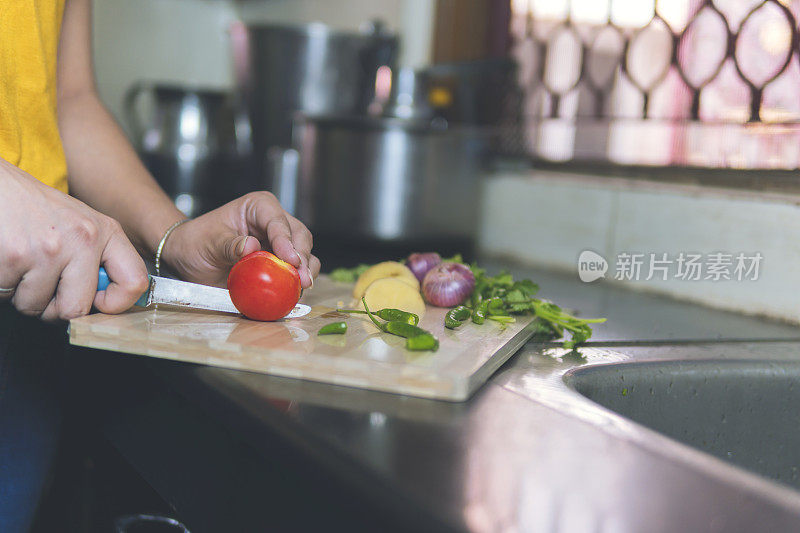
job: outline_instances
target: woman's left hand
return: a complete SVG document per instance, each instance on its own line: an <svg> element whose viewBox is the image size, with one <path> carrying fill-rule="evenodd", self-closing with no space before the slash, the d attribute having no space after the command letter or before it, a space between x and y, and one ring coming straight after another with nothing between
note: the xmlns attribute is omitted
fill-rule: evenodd
<svg viewBox="0 0 800 533"><path fill-rule="evenodd" d="M241 258L253 252L264 249L269 251L297 268L303 288L311 287L320 270L320 262L311 252L313 241L310 231L298 220L285 212L274 195L268 192L254 192L241 197L221 207L177 227L169 237L162 252L162 261L171 268L184 280L213 286L226 287L226 280L231 267Z"/></svg>

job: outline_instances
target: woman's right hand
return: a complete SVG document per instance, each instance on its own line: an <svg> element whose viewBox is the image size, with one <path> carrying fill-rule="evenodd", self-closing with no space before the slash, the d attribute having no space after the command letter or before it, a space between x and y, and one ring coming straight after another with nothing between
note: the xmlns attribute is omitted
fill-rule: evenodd
<svg viewBox="0 0 800 533"><path fill-rule="evenodd" d="M147 271L143 261L126 236L118 222L92 209L84 203L43 184L27 173L0 158L0 288L14 291L0 291L0 301L10 299L13 306L22 313L40 317L45 320L66 320L87 314L93 305L103 313L119 313L131 307L148 286ZM96 292L99 265L105 266L112 281L106 291Z"/></svg>

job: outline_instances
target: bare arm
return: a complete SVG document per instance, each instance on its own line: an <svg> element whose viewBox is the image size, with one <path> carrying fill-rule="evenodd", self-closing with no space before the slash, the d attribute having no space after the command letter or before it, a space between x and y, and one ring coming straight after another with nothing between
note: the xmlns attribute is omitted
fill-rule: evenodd
<svg viewBox="0 0 800 533"><path fill-rule="evenodd" d="M57 80L59 125L69 171L69 183L72 195L119 222L139 252L146 257L152 257L159 240L169 226L183 217L145 168L117 124L99 100L94 81L91 53L91 0L68 0L66 4L59 47Z"/></svg>
<svg viewBox="0 0 800 533"><path fill-rule="evenodd" d="M100 101L95 88L91 55L91 0L67 0L62 27L58 61L58 109L60 130L67 160L71 193L94 208L118 221L140 253L152 258L156 247L167 228L183 217L143 166L121 131ZM311 254L312 238L307 228L299 221L285 212L271 193L256 191L181 226L172 234L163 252L164 261L186 280L224 287L229 269L241 257L262 248L271 249L277 256L298 268L303 287L309 287L320 268L319 260Z"/></svg>

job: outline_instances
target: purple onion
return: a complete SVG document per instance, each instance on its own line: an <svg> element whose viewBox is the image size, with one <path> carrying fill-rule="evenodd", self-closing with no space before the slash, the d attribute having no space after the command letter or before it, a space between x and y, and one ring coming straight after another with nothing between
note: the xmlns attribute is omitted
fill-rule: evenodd
<svg viewBox="0 0 800 533"><path fill-rule="evenodd" d="M475 285L475 278L469 267L461 263L445 262L438 265L427 272L422 283L422 290L426 300L433 305L441 307L451 307L462 304L471 294Z"/></svg>
<svg viewBox="0 0 800 533"><path fill-rule="evenodd" d="M412 253L408 258L405 265L412 271L417 279L422 282L427 272L442 262L442 260L439 254L435 252L430 252L426 253Z"/></svg>

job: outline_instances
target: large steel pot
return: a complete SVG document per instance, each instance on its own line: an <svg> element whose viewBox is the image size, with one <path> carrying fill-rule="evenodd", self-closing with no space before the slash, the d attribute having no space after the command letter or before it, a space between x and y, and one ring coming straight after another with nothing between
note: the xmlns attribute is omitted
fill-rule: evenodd
<svg viewBox="0 0 800 533"><path fill-rule="evenodd" d="M473 242L477 230L481 173L487 145L487 135L478 129L466 127L450 128L443 122L388 118L325 116L298 117L295 129L295 144L299 150L298 179L294 181L291 173L284 175L278 188L279 197L319 236L342 240L426 242Z"/></svg>
<svg viewBox="0 0 800 533"><path fill-rule="evenodd" d="M375 95L378 72L381 67L393 69L398 45L397 35L385 33L379 23L372 24L361 33L341 32L319 23L300 26L288 26L264 24L251 24L237 29L234 51L237 68L237 82L247 101L257 157L263 157L267 150L272 146L289 147L292 139L292 122L295 112L315 114L365 114Z"/></svg>

